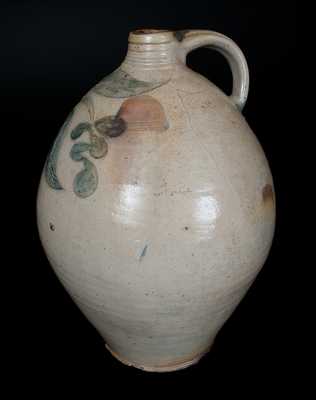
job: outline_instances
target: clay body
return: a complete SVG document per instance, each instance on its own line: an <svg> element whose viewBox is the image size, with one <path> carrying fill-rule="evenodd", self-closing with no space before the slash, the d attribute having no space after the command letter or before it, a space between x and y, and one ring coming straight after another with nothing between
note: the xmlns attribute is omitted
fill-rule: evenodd
<svg viewBox="0 0 316 400"><path fill-rule="evenodd" d="M211 31L138 31L130 33L128 53L121 66L88 92L69 115L58 136L47 159L39 187L37 208L39 233L47 256L56 274L77 305L102 336L111 352L124 363L150 371L171 371L194 364L211 346L217 333L243 297L263 265L270 249L275 225L275 198L272 178L266 158L260 145L241 113L248 91L248 71L246 62L239 48L227 37ZM209 46L222 52L230 64L235 82L230 98L205 78L189 69L185 63L186 53L200 46Z"/></svg>

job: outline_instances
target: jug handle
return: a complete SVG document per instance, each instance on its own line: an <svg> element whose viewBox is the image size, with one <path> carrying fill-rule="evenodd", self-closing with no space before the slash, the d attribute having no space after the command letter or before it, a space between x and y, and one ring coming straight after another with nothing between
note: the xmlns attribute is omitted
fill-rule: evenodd
<svg viewBox="0 0 316 400"><path fill-rule="evenodd" d="M229 97L238 110L242 111L247 99L249 88L249 72L247 62L244 55L235 42L226 36L217 32L205 30L187 30L185 31L177 31L175 34L179 42L179 54L182 61L185 62L188 53L200 47L207 47L215 50L221 53L225 57L229 64L233 75L233 86L232 93Z"/></svg>

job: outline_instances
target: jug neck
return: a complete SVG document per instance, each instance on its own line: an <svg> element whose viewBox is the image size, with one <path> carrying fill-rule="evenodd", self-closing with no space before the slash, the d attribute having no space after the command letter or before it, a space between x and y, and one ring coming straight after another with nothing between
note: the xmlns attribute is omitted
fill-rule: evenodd
<svg viewBox="0 0 316 400"><path fill-rule="evenodd" d="M137 30L130 33L128 42L128 50L125 58L122 64L122 69L127 72L131 72L136 77L140 78L145 74L152 73L162 75L170 73L178 61L177 54L178 43L172 31L162 30Z"/></svg>

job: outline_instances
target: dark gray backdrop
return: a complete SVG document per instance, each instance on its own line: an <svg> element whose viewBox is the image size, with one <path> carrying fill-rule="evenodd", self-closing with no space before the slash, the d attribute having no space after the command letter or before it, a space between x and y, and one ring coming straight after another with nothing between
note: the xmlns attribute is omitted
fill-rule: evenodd
<svg viewBox="0 0 316 400"><path fill-rule="evenodd" d="M106 387L114 382L119 393L123 388L140 387L153 391L173 385L179 390L190 388L217 387L221 381L222 391L236 384L248 393L251 381L258 388L270 387L273 383L280 383L280 376L286 365L291 365L290 350L293 344L286 321L288 314L287 276L294 263L289 241L292 234L292 213L289 199L293 196L292 166L288 156L288 145L295 133L296 117L296 32L295 2L217 1L115 1L33 1L25 2L13 1L2 2L0 17L1 66L0 83L2 103L1 110L2 139L10 138L10 144L2 147L2 177L13 176L8 185L2 187L2 192L14 211L3 216L4 220L10 214L6 248L10 249L9 265L15 279L4 285L9 290L13 315L9 330L12 343L10 356L12 377L24 376L22 388L37 391L43 382L47 391L65 384L72 388L93 385L105 395ZM35 202L37 187L45 158L61 124L70 110L88 89L120 64L126 52L128 31L145 27L177 29L211 29L226 34L238 43L247 58L250 71L250 92L244 114L264 148L274 176L277 201L277 226L275 240L268 261L250 291L220 333L212 350L197 366L172 374L155 375L128 368L120 364L103 349L103 341L74 305L51 270L39 243L35 217ZM189 54L188 65L211 80L228 93L231 87L231 78L228 66L220 55L203 48Z"/></svg>

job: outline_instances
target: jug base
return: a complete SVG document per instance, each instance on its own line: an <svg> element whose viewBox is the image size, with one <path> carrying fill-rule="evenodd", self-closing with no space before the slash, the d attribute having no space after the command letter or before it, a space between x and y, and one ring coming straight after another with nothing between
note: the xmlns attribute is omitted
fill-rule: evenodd
<svg viewBox="0 0 316 400"><path fill-rule="evenodd" d="M208 346L206 350L196 355L192 358L185 361L180 362L170 363L166 365L153 366L145 365L141 365L127 360L123 358L110 348L108 344L105 344L106 349L119 361L125 365L139 369L149 372L170 372L179 370L187 368L199 362L202 357L210 351L211 346Z"/></svg>

